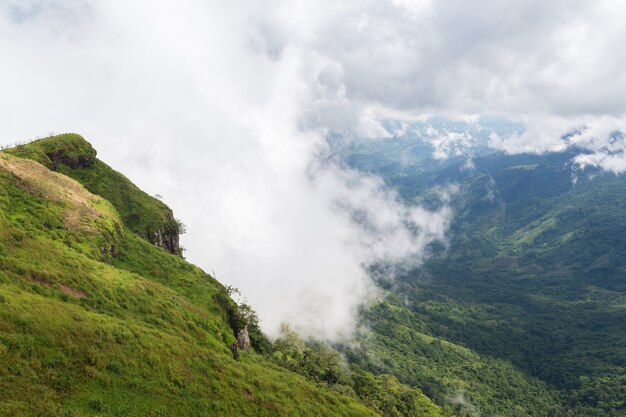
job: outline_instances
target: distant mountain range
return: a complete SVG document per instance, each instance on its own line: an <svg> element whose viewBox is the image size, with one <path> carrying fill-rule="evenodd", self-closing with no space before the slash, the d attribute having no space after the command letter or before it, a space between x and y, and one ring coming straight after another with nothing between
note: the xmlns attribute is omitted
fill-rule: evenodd
<svg viewBox="0 0 626 417"><path fill-rule="evenodd" d="M510 416L626 416L626 177L589 167L583 170L573 161L580 149L542 155L507 155L485 146L485 133L455 142L446 159L436 156L437 146L421 128L419 133L381 140L356 142L336 150L346 165L382 176L389 186L396 188L406 202L435 208L442 203L436 190L455 185L450 203L455 215L447 243L433 246L431 259L422 267L386 285L393 296L366 313L363 322L372 327L373 335L361 342L370 347L362 351L346 349L351 358L377 372L391 372L405 382L416 385L440 402L451 402L471 414Z"/></svg>

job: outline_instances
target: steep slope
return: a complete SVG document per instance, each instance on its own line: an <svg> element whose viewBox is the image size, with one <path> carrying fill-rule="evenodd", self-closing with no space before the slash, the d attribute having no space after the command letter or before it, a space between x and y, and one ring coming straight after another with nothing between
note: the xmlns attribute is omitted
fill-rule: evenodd
<svg viewBox="0 0 626 417"><path fill-rule="evenodd" d="M321 390L298 376L266 363L260 356L243 354L240 361L234 361L227 346L235 339L226 320L227 310L233 306L221 285L198 269L136 237L124 227L113 206L103 199L91 194L79 184L36 163L0 153L0 351L0 415L289 415L374 415L352 399Z"/></svg>
<svg viewBox="0 0 626 417"><path fill-rule="evenodd" d="M238 314L237 307L219 283L196 267L138 237L120 217L114 204L90 192L77 182L36 162L9 155L35 151L41 142L8 153L0 152L0 416L311 416L375 416L378 404L370 401L365 406L352 390L341 393L325 384L315 383L274 364L264 356L253 352L241 351L237 361L228 347L235 341L232 317ZM404 404L415 404L421 416L443 416L442 412L418 392L396 384L387 385L397 395L406 397ZM73 165L71 152L60 159L53 153L54 168ZM69 136L43 141L46 146L63 148ZM92 167L95 161L85 162L81 151L77 160Z"/></svg>

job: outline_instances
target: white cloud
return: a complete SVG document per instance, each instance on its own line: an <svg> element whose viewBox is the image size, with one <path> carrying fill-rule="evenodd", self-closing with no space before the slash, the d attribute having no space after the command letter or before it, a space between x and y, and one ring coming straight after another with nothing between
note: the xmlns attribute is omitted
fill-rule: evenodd
<svg viewBox="0 0 626 417"><path fill-rule="evenodd" d="M531 117L526 123L526 128L523 132L502 138L495 134L491 134L489 143L491 147L513 154L520 153L530 153L541 154L551 152L561 152L571 148L580 151L574 158L574 162L583 169L588 166L598 167L619 174L626 172L626 145L623 132L626 132L626 117L596 116L564 117L549 117L544 115Z"/></svg>
<svg viewBox="0 0 626 417"><path fill-rule="evenodd" d="M3 143L52 132L78 131L93 142L102 157L152 193L161 193L190 228L185 240L190 259L239 287L258 309L269 331L285 318L331 338L352 325L355 309L372 291L362 266L380 258L421 258L426 243L441 236L451 214L406 207L376 179L343 169L327 158L327 133L371 137L392 135L378 121L391 115L401 120L423 120L427 114L454 115L496 114L527 120L526 133L509 138L492 138L492 145L511 152L547 152L571 146L559 137L571 127L588 127L573 140L593 156L581 156L580 165L608 165L621 172L620 152L606 145L606 132L621 124L626 103L625 55L619 42L626 37L625 6L617 0L487 1L362 0L353 2L261 0L232 3L192 0L149 2L65 0L0 1L0 91L0 121ZM452 136L438 139L439 149L446 154L468 138ZM369 226L355 225L355 216Z"/></svg>
<svg viewBox="0 0 626 417"><path fill-rule="evenodd" d="M382 127L360 110L352 111L346 90L342 65L296 42L312 36L306 28L285 38L309 5L274 4L276 15L266 15L268 3L228 7L190 1L178 2L133 2L76 2L80 19L59 12L60 2L34 2L28 19L15 19L11 13L17 3L2 4L0 51L10 66L3 66L0 82L4 94L0 100L5 142L54 131L78 131L92 141L102 157L152 193L160 192L189 227L184 241L190 259L218 275L219 280L238 286L259 312L265 329L274 335L283 320L306 333L333 338L352 330L358 306L377 293L366 272L368 264L383 259L420 263L426 244L443 236L450 214L446 209L433 213L418 207L408 208L377 178L340 168L328 155L325 133L361 124L363 130L381 131Z"/></svg>

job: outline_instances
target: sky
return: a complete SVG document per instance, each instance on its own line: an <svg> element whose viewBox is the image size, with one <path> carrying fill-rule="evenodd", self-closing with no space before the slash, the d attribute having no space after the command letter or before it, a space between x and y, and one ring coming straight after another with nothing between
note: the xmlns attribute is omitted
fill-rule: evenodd
<svg viewBox="0 0 626 417"><path fill-rule="evenodd" d="M425 0L260 0L240 1L0 0L0 143L7 144L63 132L79 132L95 146L101 158L151 194L160 194L188 228L183 240L187 258L225 282L236 286L259 313L264 330L273 336L284 321L303 333L334 340L354 331L358 307L382 296L365 272L370 264L384 259L419 266L431 241L444 239L453 214L445 203L454 190L440 190L443 206L436 213L404 202L378 178L348 169L333 158L327 139L331 134L359 140L388 137L383 120L424 120L436 115L460 120L476 120L479 116L502 117L524 125L523 131L503 137L493 134L488 144L507 153L554 153L574 146L582 150L575 162L620 173L626 171L625 140L614 132L626 130L626 55L624 51L626 3L616 0L581 1Z"/></svg>

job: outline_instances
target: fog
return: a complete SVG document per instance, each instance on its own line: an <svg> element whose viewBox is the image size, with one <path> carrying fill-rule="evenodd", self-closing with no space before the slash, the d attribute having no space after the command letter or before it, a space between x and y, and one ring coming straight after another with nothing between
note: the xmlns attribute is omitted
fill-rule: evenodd
<svg viewBox="0 0 626 417"><path fill-rule="evenodd" d="M100 157L150 193L162 195L189 230L183 241L188 259L240 290L260 314L264 330L273 335L284 321L303 333L331 339L351 334L359 306L380 295L365 271L370 264L382 260L420 265L430 242L444 238L452 213L446 205L436 213L406 204L378 178L349 169L334 158L326 139L332 134L355 140L388 135L380 120L392 118L422 118L434 115L465 119L485 114L524 120L525 134L491 138L490 146L510 152L554 152L573 145L561 136L577 127L582 132L574 140L591 151L577 159L581 165L598 165L621 173L625 168L623 142L616 144L611 132L623 129L626 82L622 49L624 5L618 1L482 2L480 9L462 1L401 0L340 2L320 1L244 1L231 4L193 0L170 1L4 0L0 2L0 52L4 62L0 70L0 142L8 143L61 132L80 132L96 147ZM431 138L445 151L460 138Z"/></svg>

